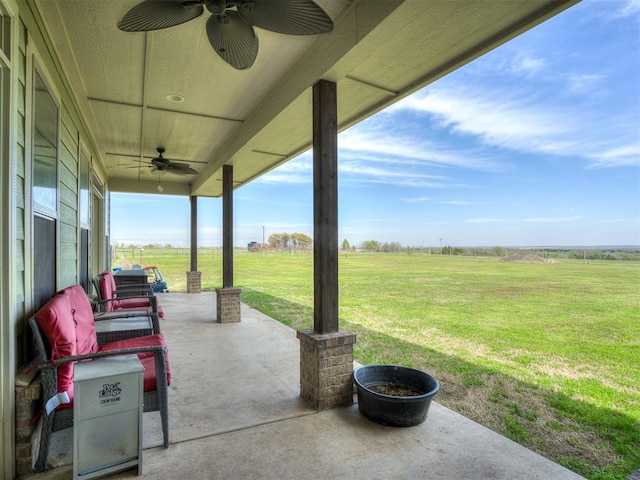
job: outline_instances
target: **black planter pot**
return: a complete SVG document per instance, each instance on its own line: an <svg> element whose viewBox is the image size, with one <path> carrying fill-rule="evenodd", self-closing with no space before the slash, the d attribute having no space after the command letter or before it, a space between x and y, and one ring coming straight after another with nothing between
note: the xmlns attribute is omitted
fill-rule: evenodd
<svg viewBox="0 0 640 480"><path fill-rule="evenodd" d="M374 421L384 425L405 427L417 425L423 422L426 418L432 399L439 390L439 383L434 377L422 371L407 367L388 365L371 365L358 368L354 373L354 382L357 388L358 398L358 407L361 414ZM408 389L414 391L418 395L406 396L389 395L373 391L376 387L383 385L391 385Z"/></svg>

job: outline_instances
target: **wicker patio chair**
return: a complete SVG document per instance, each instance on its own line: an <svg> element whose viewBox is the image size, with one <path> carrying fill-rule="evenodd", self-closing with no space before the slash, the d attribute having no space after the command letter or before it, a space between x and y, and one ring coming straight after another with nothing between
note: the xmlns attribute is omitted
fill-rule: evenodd
<svg viewBox="0 0 640 480"><path fill-rule="evenodd" d="M67 392L72 402L73 392L73 363L111 356L136 354L144 367L144 412L160 411L163 434L163 444L166 449L169 444L168 413L168 386L171 380L167 346L162 334L157 334L114 341L114 337L109 332L96 334L90 304L77 304L70 301L74 296L69 294L69 288L58 293L28 321L33 334L36 359L35 363L41 374L43 404L58 393ZM73 408L71 403L62 405L49 413L43 412L40 437L37 447L34 470L41 471L46 470L52 433L73 426Z"/></svg>
<svg viewBox="0 0 640 480"><path fill-rule="evenodd" d="M155 295L150 284L132 284L116 285L115 278L111 272L105 271L102 273L93 277L92 281L97 297L102 300L101 293L100 280L104 273L107 272L113 277L114 292L124 298L128 296L146 296Z"/></svg>
<svg viewBox="0 0 640 480"><path fill-rule="evenodd" d="M123 310L111 312L93 312L95 322L105 322L108 326L96 323L96 330L106 335L108 330L109 341L121 340L127 338L136 337L161 333L159 318L157 314L149 311L148 309L141 309L137 310ZM62 292L71 295L70 301L74 304L80 303L85 310L87 310L87 304L92 309L94 308L80 284L65 288ZM141 329L140 324L145 324L144 319L149 324L149 328Z"/></svg>
<svg viewBox="0 0 640 480"><path fill-rule="evenodd" d="M117 311L127 311L144 309L150 312L156 313L160 318L164 318L164 311L157 298L149 285L134 285L117 288L113 274L106 269L94 282L98 296L97 304L100 311L110 312Z"/></svg>

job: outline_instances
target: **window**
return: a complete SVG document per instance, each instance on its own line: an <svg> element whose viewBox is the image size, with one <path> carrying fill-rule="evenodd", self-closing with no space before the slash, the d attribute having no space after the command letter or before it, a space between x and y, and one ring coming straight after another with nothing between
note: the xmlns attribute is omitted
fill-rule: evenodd
<svg viewBox="0 0 640 480"><path fill-rule="evenodd" d="M10 34L11 22L9 17L3 14L1 7L0 9L0 51L5 55L7 59L10 59L10 53L11 47L10 41L11 37Z"/></svg>
<svg viewBox="0 0 640 480"><path fill-rule="evenodd" d="M58 108L39 73L35 71L34 78L33 114L34 122L33 145L33 194L34 208L40 212L55 215L57 208L57 174L58 132Z"/></svg>
<svg viewBox="0 0 640 480"><path fill-rule="evenodd" d="M90 184L90 168L88 156L82 148L80 155L79 178L79 186L80 190L79 199L80 222L83 227L88 228L89 226Z"/></svg>
<svg viewBox="0 0 640 480"><path fill-rule="evenodd" d="M33 237L33 271L34 309L38 309L56 292L57 249L58 159L58 107L38 71L34 71L33 80L33 101L32 170L32 195L34 212Z"/></svg>
<svg viewBox="0 0 640 480"><path fill-rule="evenodd" d="M56 290L56 225L55 220L48 218L35 215L34 220L34 250L33 254L34 264L33 272L34 292L34 309L38 310L49 300Z"/></svg>
<svg viewBox="0 0 640 480"><path fill-rule="evenodd" d="M88 293L89 283L89 219L90 197L90 164L88 155L82 147L80 151L79 174L79 215L81 227L80 232L80 274L79 282Z"/></svg>
<svg viewBox="0 0 640 480"><path fill-rule="evenodd" d="M9 71L10 65L10 27L11 25L10 18L4 14L1 2L0 4L0 152L1 158L8 158L8 146L5 141L8 137L10 114L9 109L10 91L10 87L9 83L10 79Z"/></svg>

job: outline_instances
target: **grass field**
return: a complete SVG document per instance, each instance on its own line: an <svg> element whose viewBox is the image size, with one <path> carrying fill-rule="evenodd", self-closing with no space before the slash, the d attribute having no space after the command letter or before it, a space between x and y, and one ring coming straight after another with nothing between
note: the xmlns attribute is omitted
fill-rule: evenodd
<svg viewBox="0 0 640 480"><path fill-rule="evenodd" d="M358 334L354 357L363 364L392 363L424 369L442 382L436 401L591 479L624 479L640 465L640 265L636 262L567 262L530 264L500 262L496 259L455 256L390 254L352 254L340 256L340 327ZM238 251L234 259L234 285L243 288L242 301L295 329L313 326L313 260L310 254L253 254ZM184 291L189 264L188 249L145 250L144 265L158 264L172 291ZM198 264L205 290L221 286L221 258L218 250L200 250ZM137 252L119 254L114 263L138 263Z"/></svg>

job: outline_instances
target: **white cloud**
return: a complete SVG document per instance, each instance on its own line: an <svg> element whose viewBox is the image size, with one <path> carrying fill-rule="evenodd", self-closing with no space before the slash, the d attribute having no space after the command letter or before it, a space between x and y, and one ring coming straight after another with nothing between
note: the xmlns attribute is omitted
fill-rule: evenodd
<svg viewBox="0 0 640 480"><path fill-rule="evenodd" d="M599 94L599 92L595 89L600 86L606 78L606 76L599 74L573 74L567 76L568 87L571 92L581 94Z"/></svg>
<svg viewBox="0 0 640 480"><path fill-rule="evenodd" d="M372 128L368 125L362 125L342 133L339 138L339 151L356 152L360 155L375 154L377 158L400 163L412 160L414 164L424 165L428 164L473 169L485 171L501 171L505 167L481 152L458 149L448 149L442 144L437 144L426 139L419 132L413 135L392 131L384 124L379 124ZM387 111L393 112L393 108Z"/></svg>
<svg viewBox="0 0 640 480"><path fill-rule="evenodd" d="M312 158L310 152L306 152L301 155L281 165L253 181L253 183L271 184L279 184L296 185L307 184L312 181Z"/></svg>
<svg viewBox="0 0 640 480"><path fill-rule="evenodd" d="M636 15L640 15L640 0L627 0L626 5L621 9L622 13L628 16Z"/></svg>
<svg viewBox="0 0 640 480"><path fill-rule="evenodd" d="M587 157L590 161L588 167L593 168L600 168L626 166L636 166L640 165L640 142L633 145L625 145L594 153L587 155Z"/></svg>
<svg viewBox="0 0 640 480"><path fill-rule="evenodd" d="M524 151L553 151L565 143L562 139L569 133L572 123L566 114L540 108L534 98L518 98L512 94L510 99L505 93L500 94L484 89L472 91L463 87L454 89L435 88L423 94L410 97L401 102L401 108L420 111L433 115L443 128L449 128L456 132L478 136L485 144ZM550 147L550 140L554 146Z"/></svg>
<svg viewBox="0 0 640 480"><path fill-rule="evenodd" d="M615 2L606 1L606 7L602 13L604 16L608 16L612 18L629 17L633 17L640 16L640 0L626 0Z"/></svg>
<svg viewBox="0 0 640 480"><path fill-rule="evenodd" d="M261 228L263 227L267 230L284 230L307 229L311 227L310 223L294 222L272 222L250 223L241 223L241 222L236 225L236 227L241 228Z"/></svg>
<svg viewBox="0 0 640 480"><path fill-rule="evenodd" d="M547 61L541 58L537 58L527 53L519 53L513 60L511 64L511 71L519 75L530 76L537 74L547 66Z"/></svg>
<svg viewBox="0 0 640 480"><path fill-rule="evenodd" d="M285 172L281 172L277 169L254 180L254 183L273 184L285 184L289 185L298 184L307 184L312 181L312 175L308 174Z"/></svg>
<svg viewBox="0 0 640 480"><path fill-rule="evenodd" d="M430 89L403 100L394 107L396 111L403 110L422 112L433 116L440 126L455 132L476 137L484 144L526 153L543 153L548 155L583 158L587 166L612 167L639 164L638 145L627 145L630 138L637 139L638 117L622 118L615 114L592 116L588 108L578 102L568 105L554 104L532 90L528 94L526 90L506 92L498 92L488 88L457 85ZM576 85L582 81L580 88L589 89L601 79L598 75L574 77Z"/></svg>
<svg viewBox="0 0 640 480"><path fill-rule="evenodd" d="M604 223L628 223L635 224L639 229L640 227L640 218L608 218L601 221Z"/></svg>
<svg viewBox="0 0 640 480"><path fill-rule="evenodd" d="M409 198L403 199L404 202L411 203L421 203L429 201L433 200L432 199L428 197L419 197L415 198Z"/></svg>
<svg viewBox="0 0 640 480"><path fill-rule="evenodd" d="M572 216L570 217L542 217L526 218L522 219L523 222L530 223L561 223L570 222L578 220L582 218L581 216Z"/></svg>
<svg viewBox="0 0 640 480"><path fill-rule="evenodd" d="M395 179L403 179L410 178L418 180L425 180L442 182L446 180L446 177L427 175L429 174L415 173L393 169L383 168L361 164L358 162L350 162L343 165L340 169L341 172L358 174L363 177L367 177L373 179L392 182Z"/></svg>
<svg viewBox="0 0 640 480"><path fill-rule="evenodd" d="M462 206L478 205L481 203L468 201L454 200L449 200L447 201L441 201L438 203L443 204L449 205Z"/></svg>
<svg viewBox="0 0 640 480"><path fill-rule="evenodd" d="M464 185L450 181L445 177L428 175L418 171L412 170L393 168L382 168L369 165L358 162L349 162L340 166L339 170L341 177L341 181L345 183L356 183L363 184L367 183L422 188L439 188L466 187Z"/></svg>
<svg viewBox="0 0 640 480"><path fill-rule="evenodd" d="M472 219L463 220L462 224L463 223L477 223L481 224L490 223L500 223L509 221L507 219L499 218L474 218Z"/></svg>

